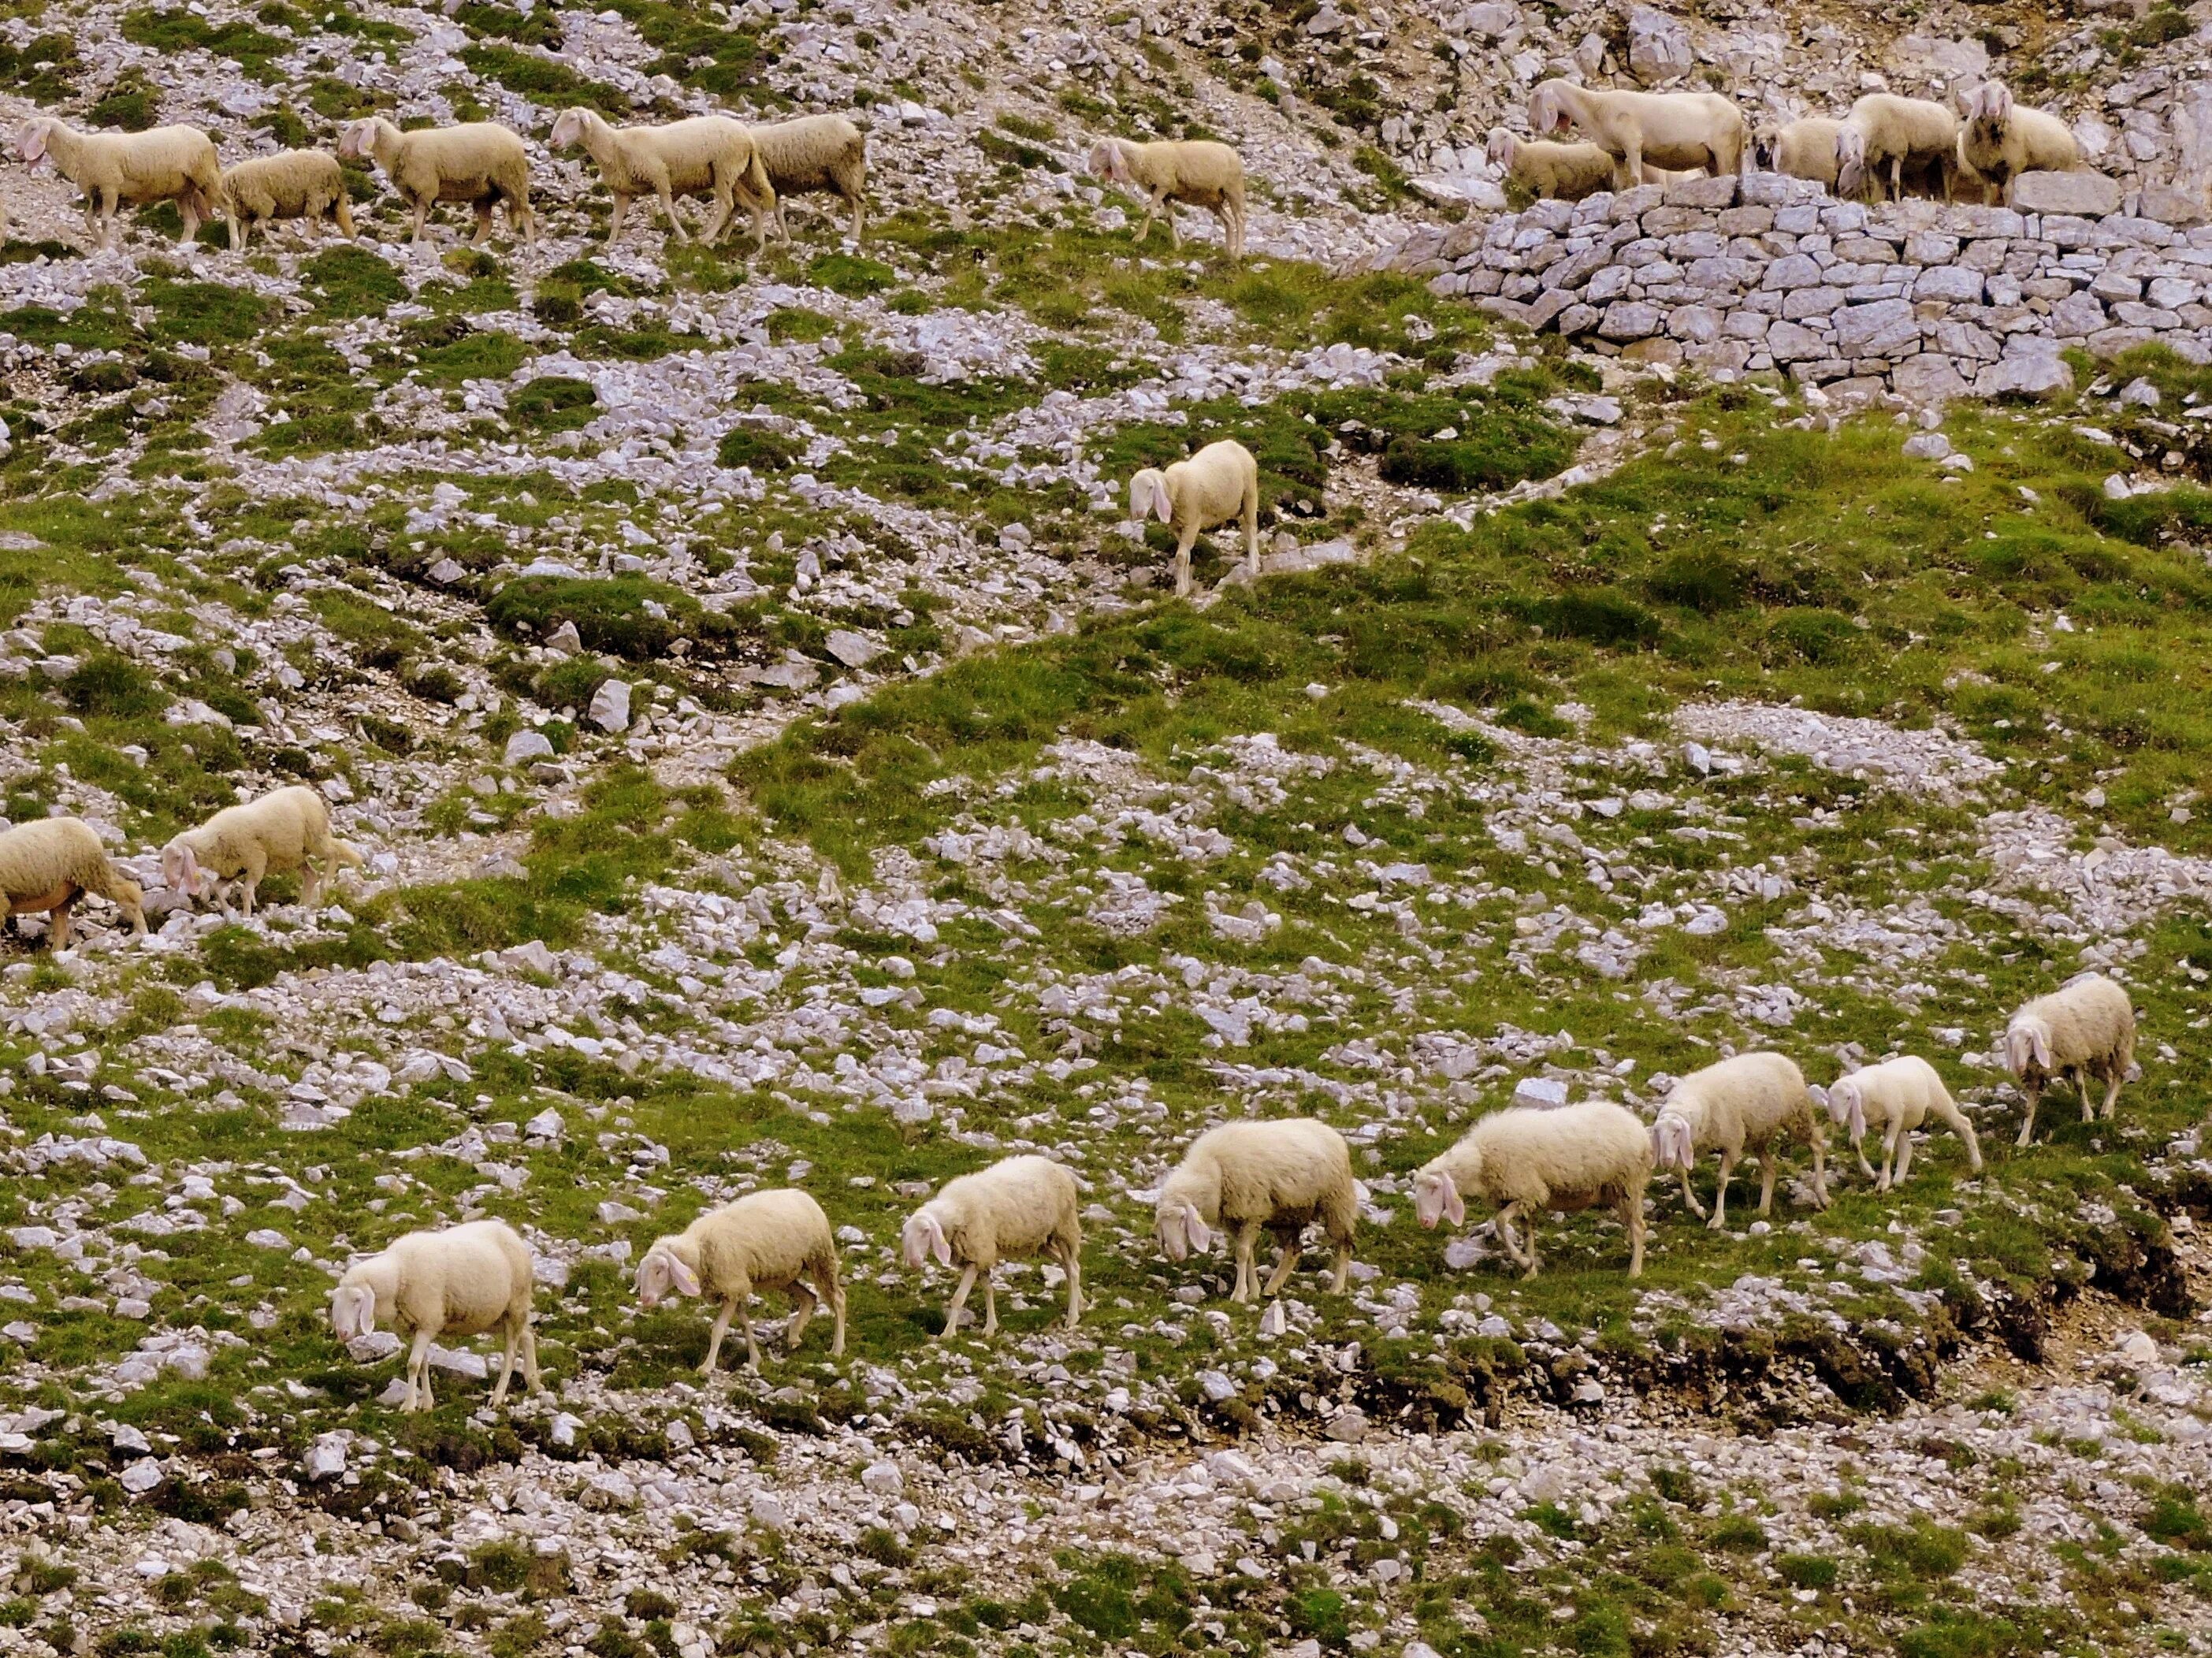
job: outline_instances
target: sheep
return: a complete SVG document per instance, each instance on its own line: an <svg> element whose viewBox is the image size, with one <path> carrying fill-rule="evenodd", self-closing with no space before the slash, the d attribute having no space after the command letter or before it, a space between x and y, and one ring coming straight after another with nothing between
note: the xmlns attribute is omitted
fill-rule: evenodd
<svg viewBox="0 0 2212 1658"><path fill-rule="evenodd" d="M192 241L203 220L213 217L221 197L222 171L215 145L204 132L190 125L165 126L136 133L79 132L55 117L37 117L22 124L17 139L22 161L32 166L50 155L61 174L84 191L87 234L92 234L97 223L100 247L113 246L117 206L175 200L182 217L181 243Z"/></svg>
<svg viewBox="0 0 2212 1658"><path fill-rule="evenodd" d="M76 817L46 817L0 831L0 894L6 899L5 914L46 913L49 917L49 947L57 950L67 948L71 936L71 912L77 901L88 892L115 903L134 926L134 937L147 933L141 888L112 865L99 835L88 824Z"/></svg>
<svg viewBox="0 0 2212 1658"><path fill-rule="evenodd" d="M2087 1090L2087 1079L2094 1075L2107 1084L2102 1114L2109 1121L2114 1114L2118 1094L2134 1059L2136 1017L2127 992L2107 977L2094 974L2075 980L2057 991L2030 1000L2012 1015L2004 1034L2003 1048L2008 1066L2024 1089L2027 1103L2016 1145L2029 1145L2040 1093L2048 1082L2070 1076L2081 1097L2083 1123L2094 1121L2096 1115Z"/></svg>
<svg viewBox="0 0 2212 1658"><path fill-rule="evenodd" d="M1838 120L1809 117L1779 126L1770 124L1761 126L1753 137L1753 155L1758 167L1781 175L1818 182L1833 191L1837 175L1836 137L1842 124Z"/></svg>
<svg viewBox="0 0 2212 1658"><path fill-rule="evenodd" d="M318 222L328 215L348 240L355 237L347 185L337 160L320 151L289 150L234 165L222 174L222 205L228 224L232 249L244 249L256 222L298 218Z"/></svg>
<svg viewBox="0 0 2212 1658"><path fill-rule="evenodd" d="M920 1271L933 1254L941 1266L960 1266L963 1273L949 1303L940 1339L957 1329L963 1308L980 1274L986 1296L985 1339L998 1331L993 1269L1001 1259L1042 1255L1060 1265L1067 1279L1066 1328L1075 1329L1085 1304L1081 1291L1079 1192L1072 1173L1042 1155L1009 1157L985 1169L951 1180L908 1218L902 1230L902 1252L908 1269Z"/></svg>
<svg viewBox="0 0 2212 1658"><path fill-rule="evenodd" d="M1160 1187L1156 1202L1156 1237L1170 1261L1209 1248L1212 1230L1227 1230L1232 1234L1237 1278L1231 1299L1242 1303L1256 1292L1271 1297L1279 1292L1294 1265L1304 1227L1318 1222L1336 1248L1331 1292L1344 1292L1351 1263L1358 1202L1346 1145L1337 1131L1314 1119L1228 1123L1199 1136ZM1262 1289L1254 1261L1255 1241L1264 1228L1280 1245L1279 1259Z"/></svg>
<svg viewBox="0 0 2212 1658"><path fill-rule="evenodd" d="M2044 112L2015 104L2008 88L1990 81L1975 88L1966 102L1965 121L1959 130L1956 146L1959 163L1981 175L1984 205L1998 205L2010 181L2021 173L2035 170L2069 171L2083 165L2079 147L2071 131L2061 120Z"/></svg>
<svg viewBox="0 0 2212 1658"><path fill-rule="evenodd" d="M1093 146L1087 161L1091 173L1145 195L1148 205L1133 241L1142 244L1155 217L1164 214L1174 249L1181 250L1180 234L1170 203L1180 203L1212 211L1222 224L1228 258L1241 260L1245 249L1246 198L1244 167L1237 153L1225 143L1198 140L1140 143L1107 137Z"/></svg>
<svg viewBox="0 0 2212 1658"><path fill-rule="evenodd" d="M773 191L770 204L778 234L787 242L790 239L782 197L788 195L832 193L842 198L852 210L854 245L862 242L865 220L866 172L866 135L850 120L835 115L818 115L751 127L750 135Z"/></svg>
<svg viewBox="0 0 2212 1658"><path fill-rule="evenodd" d="M404 131L382 117L370 117L349 124L341 133L337 152L341 160L372 158L413 213L412 240L423 242L430 209L440 201L466 202L474 207L477 227L471 245L479 245L489 238L494 205L504 202L511 223L532 246L536 241L534 216L530 205L530 163L520 137L506 127L485 122L443 129Z"/></svg>
<svg viewBox="0 0 2212 1658"><path fill-rule="evenodd" d="M1534 131L1541 137L1563 131L1571 122L1613 159L1614 187L1626 190L1640 179L1646 165L1669 169L1705 168L1715 175L1739 173L1749 138L1745 116L1731 100L1716 94L1650 94L1584 88L1560 78L1541 82L1531 94L1528 113Z"/></svg>
<svg viewBox="0 0 2212 1658"><path fill-rule="evenodd" d="M324 881L333 880L339 865L363 864L359 850L331 835L327 808L319 793L298 784L274 791L250 803L222 809L198 827L177 835L161 850L164 884L193 899L200 896L216 882L242 881L244 914L252 915L259 881L269 872L300 871L302 879L301 904L312 910L319 902Z"/></svg>
<svg viewBox="0 0 2212 1658"><path fill-rule="evenodd" d="M1723 1060L1678 1079L1658 1113L1651 1134L1656 1167L1678 1171L1685 1202L1702 1219L1706 1214L1692 1189L1691 1173L1698 1155L1713 1149L1722 1155L1710 1230L1723 1227L1726 1190L1735 1166L1747 1151L1756 1151L1761 1162L1762 1184L1758 1214L1770 1212L1778 1167L1777 1149L1784 1134L1795 1133L1811 1144L1815 1207L1826 1208L1829 1201L1825 1181L1825 1137L1802 1074L1796 1064L1778 1053L1753 1053Z"/></svg>
<svg viewBox="0 0 2212 1658"><path fill-rule="evenodd" d="M1958 123L1953 112L1941 103L1871 93L1857 100L1836 135L1837 175L1835 191L1839 197L1858 197L1871 183L1878 191L1883 190L1882 168L1887 167L1887 193L1891 199L1903 198L1905 170L1909 167L1931 168L1930 189L1939 199L1948 198L1958 150Z"/></svg>
<svg viewBox="0 0 2212 1658"><path fill-rule="evenodd" d="M631 200L642 197L657 197L671 230L681 241L691 240L674 208L674 196L712 195L716 203L700 239L711 245L722 234L741 197L752 213L757 245L764 246L766 220L777 202L750 134L742 123L724 116L698 117L657 127L613 127L591 109L574 106L556 118L549 142L556 149L580 143L593 159L614 199L606 245L614 246Z"/></svg>
<svg viewBox="0 0 2212 1658"><path fill-rule="evenodd" d="M1930 1117L1950 1128L1965 1144L1972 1172L1979 1175L1984 1166L1974 1129L1958 1108L1931 1064L1910 1054L1864 1068L1838 1078L1827 1090L1827 1108L1832 1121L1846 1129L1861 1173L1875 1177L1863 1155L1863 1140L1870 1127L1881 1134L1884 1154L1875 1190L1884 1192L1904 1181L1912 1155L1911 1135Z"/></svg>
<svg viewBox="0 0 2212 1658"><path fill-rule="evenodd" d="M720 1303L701 1374L714 1374L720 1346L733 1315L738 1318L746 1344L749 1370L758 1372L761 1357L747 1304L755 1292L780 1289L790 1295L795 1309L787 1335L787 1347L795 1350L817 1306L828 1305L835 1318L832 1357L842 1357L845 1341L846 1301L831 1226L817 1202L804 1191L786 1188L751 1193L698 1218L680 1235L661 1236L652 1244L640 1263L635 1281L641 1305L649 1310L672 1290L690 1297L709 1293Z"/></svg>
<svg viewBox="0 0 2212 1658"><path fill-rule="evenodd" d="M1191 550L1200 531L1215 525L1241 517L1246 552L1244 571L1248 579L1256 579L1260 569L1258 525L1259 494L1257 462L1247 448L1231 439L1209 445L1189 458L1161 469L1146 468L1134 474L1130 482L1130 516L1140 522L1151 514L1177 530L1175 571L1176 596L1187 597L1192 589Z"/></svg>
<svg viewBox="0 0 2212 1658"><path fill-rule="evenodd" d="M1613 1102L1593 1101L1559 1108L1512 1108L1483 1118L1455 1145L1423 1165L1412 1179L1416 1218L1424 1228L1433 1229L1443 1218L1457 1226L1465 1221L1464 1197L1472 1192L1500 1205L1494 1220L1497 1236L1510 1258L1533 1279L1540 1270L1534 1224L1540 1211L1571 1212L1601 1205L1617 1206L1631 1240L1630 1278L1641 1276L1645 1236L1644 1199L1652 1169L1652 1148L1646 1130L1637 1115ZM1524 1218L1528 1236L1524 1256L1509 1223L1517 1212Z"/></svg>
<svg viewBox="0 0 2212 1658"><path fill-rule="evenodd" d="M504 1345L501 1374L489 1403L496 1409L504 1402L520 1351L528 1391L542 1392L532 1324L532 1255L525 1241L501 1221L477 1221L436 1231L420 1231L403 1236L378 1254L354 1262L331 1295L331 1328L342 1342L366 1335L387 1319L403 1336L411 1337L402 1411L429 1410L434 1403L428 1374L428 1353L433 1339L500 1333Z"/></svg>
<svg viewBox="0 0 2212 1658"><path fill-rule="evenodd" d="M1504 167L1508 179L1539 199L1577 200L1612 187L1613 160L1604 149L1592 143L1567 144L1522 140L1502 126L1491 130L1487 149L1488 160Z"/></svg>

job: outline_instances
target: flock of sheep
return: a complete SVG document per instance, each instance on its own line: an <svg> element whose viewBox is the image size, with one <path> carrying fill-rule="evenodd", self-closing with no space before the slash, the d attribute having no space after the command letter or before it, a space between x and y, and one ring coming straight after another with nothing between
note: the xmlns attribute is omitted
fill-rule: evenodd
<svg viewBox="0 0 2212 1658"><path fill-rule="evenodd" d="M1559 1108L1513 1107L1492 1114L1412 1175L1413 1212L1423 1228L1463 1224L1471 1197L1492 1206L1495 1237L1528 1278L1540 1269L1535 1229L1540 1212L1616 1208L1630 1236L1630 1277L1643 1270L1645 1191L1655 1169L1678 1173L1686 1206L1705 1218L1690 1177L1701 1157L1718 1154L1718 1177L1708 1227L1723 1226L1727 1187L1740 1160L1755 1156L1762 1170L1759 1214L1770 1212L1782 1146L1796 1139L1811 1147L1813 1201L1826 1207L1825 1133L1814 1091L1790 1058L1765 1051L1731 1057L1677 1080L1649 1128L1626 1107L1599 1100ZM1232 1302L1278 1294L1296 1264L1306 1228L1317 1225L1334 1251L1332 1293L1346 1290L1360 1199L1346 1139L1318 1120L1231 1122L1199 1135L1155 1194L1155 1237L1165 1258L1178 1264L1225 1234L1236 1264ZM428 1357L433 1339L498 1333L505 1349L493 1405L504 1401L519 1354L531 1389L539 1387L531 1325L533 1272L528 1246L501 1222L478 1222L407 1236L346 1271L331 1300L332 1330L349 1341L388 1322L410 1339L402 1408L429 1408ZM701 1373L713 1375L730 1322L738 1321L751 1370L761 1364L749 1303L757 1293L782 1291L795 1307L786 1339L794 1348L817 1307L832 1312L832 1357L844 1352L846 1301L830 1222L813 1196L794 1188L750 1193L651 1243L635 1272L640 1303L649 1309L672 1293L719 1304ZM1001 1260L1043 1258L1065 1274L1069 1329L1084 1313L1079 1185L1069 1169L1044 1156L1021 1155L948 1181L905 1221L900 1242L906 1267L959 1269L941 1334L951 1335L979 1278L985 1295L984 1338L998 1330L993 1272ZM2070 1079L2093 1121L2092 1081L2103 1081L2107 1120L2133 1058L2136 1023L2127 993L2111 980L2091 975L2021 1007L2004 1031L2004 1057L2027 1096L2019 1145L2028 1145L2040 1091L2051 1080ZM1912 1134L1932 1119L1960 1137L1976 1174L1984 1167L1975 1133L1928 1061L1905 1055L1842 1076L1825 1090L1826 1114L1844 1129L1862 1169L1884 1192L1906 1175ZM1262 1231L1279 1245L1278 1260L1262 1284L1254 1253ZM1863 1154L1869 1134L1882 1145L1879 1176Z"/></svg>
<svg viewBox="0 0 2212 1658"><path fill-rule="evenodd" d="M1814 117L1753 130L1733 99L1711 93L1650 94L1584 88L1556 78L1540 84L1531 93L1528 118L1540 139L1526 142L1502 127L1492 130L1488 153L1513 181L1537 197L1575 200L1598 191L1666 181L1673 172L1738 173L1747 165L1820 183L1841 197L1874 193L1899 199L1909 187L1948 201L1960 189L1979 188L1984 205L1998 204L2011 180L2027 171L2073 171L2084 166L2079 148L2066 125L2045 112L2018 105L2003 84L1984 82L1965 95L1959 106L1878 92L1860 98L1841 120ZM1585 141L1570 143L1553 140L1572 126Z"/></svg>

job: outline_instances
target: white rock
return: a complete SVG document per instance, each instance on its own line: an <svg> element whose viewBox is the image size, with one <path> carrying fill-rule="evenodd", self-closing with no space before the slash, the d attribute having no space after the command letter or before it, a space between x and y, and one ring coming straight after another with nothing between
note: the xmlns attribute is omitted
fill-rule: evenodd
<svg viewBox="0 0 2212 1658"><path fill-rule="evenodd" d="M631 685L614 677L602 682L594 693L587 709L586 719L604 731L617 733L626 732L631 722Z"/></svg>
<svg viewBox="0 0 2212 1658"><path fill-rule="evenodd" d="M347 1464L347 1451L345 1436L336 1433L329 1433L318 1437L310 1447L303 1461L303 1469L311 1482L336 1478L345 1471Z"/></svg>
<svg viewBox="0 0 2212 1658"><path fill-rule="evenodd" d="M135 1495L143 1495L161 1484L165 1477L158 1461L149 1458L133 1461L125 1467L118 1477L118 1483L128 1491Z"/></svg>
<svg viewBox="0 0 2212 1658"><path fill-rule="evenodd" d="M556 753L552 744L542 732L526 728L514 732L506 743L502 762L510 768L532 761L549 758Z"/></svg>

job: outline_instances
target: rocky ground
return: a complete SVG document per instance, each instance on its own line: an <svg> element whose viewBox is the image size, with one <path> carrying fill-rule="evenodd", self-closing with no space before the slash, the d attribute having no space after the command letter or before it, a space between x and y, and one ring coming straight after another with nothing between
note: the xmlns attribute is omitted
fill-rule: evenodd
<svg viewBox="0 0 2212 1658"><path fill-rule="evenodd" d="M411 249L367 173L357 246L284 234L243 259L155 212L99 254L52 174L0 170L0 816L83 815L148 884L154 935L131 941L99 907L71 952L21 920L0 961L1 1527L0 1650L421 1652L1170 1651L1994 1654L2203 1649L2212 1570L2197 1233L2206 981L2207 375L2158 352L2091 363L2049 404L1840 416L1817 392L1574 356L1374 259L1489 192L1480 135L1543 72L1712 79L1782 110L1998 69L2065 109L2134 192L2203 186L2199 17L1978 7L1661 14L1565 8L1034 9L1017 4L149 8L32 0L0 7L0 113L205 124L233 160L366 113L505 119L532 137L541 241ZM1937 1138L1892 1199L1844 1164L1825 1212L1793 1163L1772 1213L1710 1234L1657 1193L1650 1272L1631 1286L1611 1221L1548 1221L1543 1278L1510 1278L1485 1226L1437 1236L1413 1224L1406 1176L1482 1110L1601 1093L1650 1112L1674 1074L1747 1045L1784 1047L1817 1082L1893 1050L1929 1054L1982 1127L1985 1173ZM802 202L788 249L603 240L606 199L543 138L569 101L648 119L695 108L860 110L875 158L870 240ZM1365 1189L1352 1293L1306 1270L1267 1309L1231 1307L1219 1259L1170 1272L1151 1242L1148 1195L1190 1133L1223 1115L1299 1111L1346 1131ZM546 1394L488 1412L483 1343L437 1350L435 1412L401 1418L389 1332L340 1348L323 1317L334 1274L402 1230L482 1214L513 1220L537 1248ZM848 1355L770 1340L764 1374L702 1380L697 1307L635 1309L630 1265L708 1202L782 1183L813 1190L837 1224L853 1303ZM1000 1339L934 1343L948 1281L899 1267L898 1221L942 1178L1030 1149L1080 1171L1091 1315L1058 1330L1054 1272L1010 1266ZM193 910L158 884L161 842L238 795L309 781L367 861L315 914L280 878L252 920ZM2016 1001L2086 966L2127 982L2146 1031L2117 1125L2081 1126L2057 1095L2030 1151L1990 1040ZM1234 136L1255 173L1252 260L1227 269L1196 215L1183 250L1129 247L1129 206L1076 171L1106 130ZM1255 586L1201 549L1200 605L1166 598L1163 533L1120 522L1128 472L1233 434L1261 459L1268 556Z"/></svg>

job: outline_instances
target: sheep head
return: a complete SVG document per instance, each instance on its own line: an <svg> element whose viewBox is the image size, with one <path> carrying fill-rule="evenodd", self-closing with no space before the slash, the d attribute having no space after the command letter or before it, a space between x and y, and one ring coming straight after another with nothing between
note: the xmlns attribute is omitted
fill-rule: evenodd
<svg viewBox="0 0 2212 1658"><path fill-rule="evenodd" d="M1139 521L1155 515L1161 523L1172 523L1173 504L1164 473L1158 469L1147 468L1139 471L1131 477L1129 517Z"/></svg>
<svg viewBox="0 0 2212 1658"><path fill-rule="evenodd" d="M2011 93L2002 83L1992 81L1977 87L1968 100L1966 113L1971 120L1993 132L2004 125L2012 112L2013 100Z"/></svg>
<svg viewBox="0 0 2212 1658"><path fill-rule="evenodd" d="M939 1218L926 1206L908 1218L901 1234L902 1258L909 1270L921 1270L933 1254L940 1266L950 1267L952 1261L951 1246Z"/></svg>
<svg viewBox="0 0 2212 1658"><path fill-rule="evenodd" d="M1186 1201L1172 1200L1162 1204L1156 1214L1156 1237L1169 1260L1179 1263L1192 1254L1206 1251L1212 1243L1211 1231L1193 1205Z"/></svg>
<svg viewBox="0 0 2212 1658"><path fill-rule="evenodd" d="M1760 125L1753 133L1752 149L1754 163L1761 171L1775 171L1778 159L1780 135L1779 129L1771 124Z"/></svg>
<svg viewBox="0 0 2212 1658"><path fill-rule="evenodd" d="M1500 125L1490 130L1486 151L1486 159L1492 163L1510 168L1513 164L1519 143L1512 133Z"/></svg>
<svg viewBox="0 0 2212 1658"><path fill-rule="evenodd" d="M34 166L47 155L51 124L48 118L34 118L23 123L18 131L17 142L21 158L27 166Z"/></svg>
<svg viewBox="0 0 2212 1658"><path fill-rule="evenodd" d="M1694 1162L1694 1138L1689 1123L1682 1118L1662 1112L1653 1126L1651 1133L1655 1166L1661 1169L1690 1170Z"/></svg>
<svg viewBox="0 0 2212 1658"><path fill-rule="evenodd" d="M1850 1138L1855 1141L1863 1139L1866 1130L1863 1084L1854 1077L1844 1077L1830 1086L1826 1091L1827 1110L1832 1121L1845 1127Z"/></svg>
<svg viewBox="0 0 2212 1658"><path fill-rule="evenodd" d="M1566 127L1571 121L1556 82L1546 82L1535 88L1529 98L1528 114L1531 127L1539 137L1547 137Z"/></svg>
<svg viewBox="0 0 2212 1658"><path fill-rule="evenodd" d="M2015 1077L2026 1078L2032 1070L2047 1072L2052 1062L2051 1034L2048 1022L2033 1015L2017 1017L2008 1026L2005 1035L2005 1049L2008 1066Z"/></svg>
<svg viewBox="0 0 2212 1658"><path fill-rule="evenodd" d="M173 841L163 847L161 854L161 872L164 884L172 890L182 892L188 897L198 898L204 890L205 881L192 848L182 841Z"/></svg>
<svg viewBox="0 0 2212 1658"><path fill-rule="evenodd" d="M702 1292L698 1274L662 1239L651 1247L640 1264L635 1280L641 1306L649 1310L672 1291L685 1297L696 1297Z"/></svg>
<svg viewBox="0 0 2212 1658"><path fill-rule="evenodd" d="M587 123L587 112L580 107L571 107L562 112L555 123L549 142L551 148L565 149L577 143L584 136Z"/></svg>
<svg viewBox="0 0 2212 1658"><path fill-rule="evenodd" d="M1866 174L1866 138L1863 131L1853 124L1847 123L1839 130L1836 142L1838 172L1836 194L1841 198L1857 195L1864 184Z"/></svg>
<svg viewBox="0 0 2212 1658"><path fill-rule="evenodd" d="M1101 139L1091 150L1088 160L1089 171L1094 175L1118 184L1128 184L1131 176L1127 157L1118 139Z"/></svg>
<svg viewBox="0 0 2212 1658"><path fill-rule="evenodd" d="M332 1331L339 1340L348 1342L371 1333L374 1327L376 1295L371 1288L360 1284L342 1284L331 1291L330 1314Z"/></svg>
<svg viewBox="0 0 2212 1658"><path fill-rule="evenodd" d="M1444 1170L1425 1168L1416 1173L1413 1184L1413 1200L1417 1220L1425 1229L1434 1230L1440 1219L1448 1219L1455 1227L1465 1222L1465 1206L1453 1176Z"/></svg>

